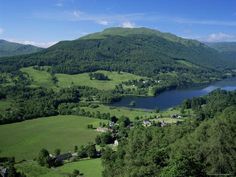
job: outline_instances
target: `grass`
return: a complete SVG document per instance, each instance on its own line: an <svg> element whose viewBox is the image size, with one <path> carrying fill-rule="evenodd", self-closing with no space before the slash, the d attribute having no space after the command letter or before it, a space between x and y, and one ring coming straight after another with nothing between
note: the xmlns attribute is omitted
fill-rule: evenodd
<svg viewBox="0 0 236 177"><path fill-rule="evenodd" d="M143 78L145 77L143 77L128 73L123 72L117 73L119 72L102 71L104 70L96 71L105 74L111 80L103 80L105 81L99 80L90 80L89 73L85 73L72 75L66 74L57 74L55 75L58 80L57 85L53 84L52 80L52 76L46 71L42 71L36 70L32 67L28 67L26 68L22 68L21 71L28 74L32 81L31 87L36 87L40 87L38 86L56 89L57 87L62 88L73 86L73 85L78 86L87 86L95 88L102 90L110 90L115 89L115 86L129 80L135 80Z"/></svg>
<svg viewBox="0 0 236 177"><path fill-rule="evenodd" d="M87 160L83 160L76 162L66 164L58 168L58 169L60 172L61 173L72 173L74 169L78 169L78 170L85 175L82 176L89 177L102 177L102 168L101 159L91 159Z"/></svg>
<svg viewBox="0 0 236 177"><path fill-rule="evenodd" d="M88 129L87 126L88 124L92 124L96 127L98 127L99 123L105 121L103 120L83 117L77 116L55 116L53 117L42 118L31 120L29 120L18 123L4 125L0 125L0 148L1 156L15 156L16 160L27 159L32 159L36 157L40 149L44 148L48 149L52 153L56 148L60 148L64 152L73 151L74 146L76 145L80 146L89 142L93 142L95 138L98 133L93 129Z"/></svg>
<svg viewBox="0 0 236 177"><path fill-rule="evenodd" d="M68 85L72 85L87 86L96 88L102 90L110 90L115 89L115 86L129 80L132 80L141 79L142 77L132 74L123 72L119 73L118 72L102 71L101 70L96 72L102 73L107 76L108 76L109 80L90 80L89 73L85 73L73 75L63 74L56 74L56 76L58 80L58 86L61 87L67 87Z"/></svg>
<svg viewBox="0 0 236 177"><path fill-rule="evenodd" d="M22 68L21 71L28 74L30 78L32 81L32 82L31 86L34 87L44 87L53 88L57 87L53 84L52 79L52 77L50 73L46 71L37 70L32 67L28 67L26 68Z"/></svg>
<svg viewBox="0 0 236 177"><path fill-rule="evenodd" d="M86 111L95 112L95 114L98 110L101 113L110 113L111 116L121 117L122 116L126 116L130 118L131 120L135 120L135 117L142 117L142 119L149 119L150 117L159 116L161 115L162 118L159 118L158 121L163 121L167 123L175 123L178 121L182 121L185 119L175 119L171 118L172 113L173 114L176 114L181 115L180 110L179 108L171 108L167 110L162 111L158 113L157 113L153 111L149 111L140 109L136 109L121 107L112 107L104 105L98 105L100 106L96 108L84 107L82 108L86 110ZM192 115L192 112L191 113Z"/></svg>
<svg viewBox="0 0 236 177"><path fill-rule="evenodd" d="M90 159L86 160L82 160L77 162L67 163L62 166L57 168L49 169L48 168L39 166L36 161L29 161L21 163L17 165L16 166L17 170L24 173L28 177L64 177L70 175L68 174L72 174L75 169L79 170L83 175L85 177L102 177L102 168L101 159Z"/></svg>
<svg viewBox="0 0 236 177"><path fill-rule="evenodd" d="M24 162L16 165L16 167L17 171L21 172L27 176L25 177L63 177L65 176L59 173L53 169L45 168L47 167L42 167L37 164L37 162L33 161L26 161L28 162Z"/></svg>
<svg viewBox="0 0 236 177"><path fill-rule="evenodd" d="M110 113L112 117L113 116L119 117L123 116L127 116L128 117L132 120L134 120L135 117L139 116L139 117L141 116L145 118L146 117L148 117L152 116L157 115L157 113L150 111L143 110L141 109L134 109L122 107L114 107L103 105L98 105L100 106L96 108L84 107L82 108L86 110L86 111L95 112L100 111L100 113Z"/></svg>

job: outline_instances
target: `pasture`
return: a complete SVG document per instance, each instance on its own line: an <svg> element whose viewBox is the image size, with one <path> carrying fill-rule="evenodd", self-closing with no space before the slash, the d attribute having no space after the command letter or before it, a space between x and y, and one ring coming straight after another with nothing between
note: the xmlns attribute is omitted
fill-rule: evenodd
<svg viewBox="0 0 236 177"><path fill-rule="evenodd" d="M24 173L28 177L63 177L68 176L68 175L73 173L73 170L77 169L78 170L82 173L84 177L102 177L102 168L101 159L86 159L80 161L68 163L64 164L63 166L51 169L45 168L47 167L42 167L37 164L37 162L33 161L29 161L21 163L16 165L17 170Z"/></svg>
<svg viewBox="0 0 236 177"><path fill-rule="evenodd" d="M158 114L153 111L151 111L139 109L134 109L122 107L115 107L104 105L99 105L99 107L95 108L85 107L81 107L87 111L94 112L96 113L98 111L101 113L110 113L111 116L115 116L119 118L119 117L124 116L128 117L132 120L134 120L137 116L145 118L149 118L150 116L154 116Z"/></svg>
<svg viewBox="0 0 236 177"><path fill-rule="evenodd" d="M97 119L78 116L52 116L54 117L41 118L30 120L12 124L0 125L0 156L15 156L17 160L28 159L32 159L36 157L40 149L44 148L48 149L52 153L57 148L61 149L62 153L65 152L72 151L75 145L79 146L85 144L89 142L93 142L98 133L96 130L87 128L87 124L91 124L95 127L98 127L99 122L104 122L104 120Z"/></svg>
<svg viewBox="0 0 236 177"><path fill-rule="evenodd" d="M28 74L32 82L31 85L33 87L41 86L42 87L57 89L58 88L64 88L74 86L87 86L95 88L102 90L111 90L115 89L116 85L120 84L123 82L131 80L137 80L145 77L143 77L128 73L123 72L117 73L119 72L113 72L101 70L95 72L97 72L102 73L107 76L108 76L109 80L90 80L89 73L85 73L72 75L66 74L55 74L56 79L57 78L58 82L55 84L53 83L51 74L49 72L42 70L37 70L32 67L28 67L26 68L22 68L21 71Z"/></svg>
<svg viewBox="0 0 236 177"><path fill-rule="evenodd" d="M32 67L28 67L26 68L21 68L21 71L27 74L31 80L32 81L31 84L32 87L43 87L52 88L56 88L56 86L52 81L52 77L50 73L46 71L42 70L37 70Z"/></svg>

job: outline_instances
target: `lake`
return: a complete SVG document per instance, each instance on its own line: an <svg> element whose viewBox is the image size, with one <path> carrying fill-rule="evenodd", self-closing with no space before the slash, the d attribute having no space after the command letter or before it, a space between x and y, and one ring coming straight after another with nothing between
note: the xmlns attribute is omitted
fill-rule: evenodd
<svg viewBox="0 0 236 177"><path fill-rule="evenodd" d="M196 97L203 96L214 90L219 88L222 89L230 91L236 90L236 77L228 79L209 84L208 86L197 88L179 89L166 91L154 97L142 97L130 96L124 97L118 102L113 103L112 106L125 107L135 108L150 109L158 109L156 108L163 110L172 107L174 107L180 104L186 99ZM132 106L130 103L134 102L133 103L135 102L135 105Z"/></svg>

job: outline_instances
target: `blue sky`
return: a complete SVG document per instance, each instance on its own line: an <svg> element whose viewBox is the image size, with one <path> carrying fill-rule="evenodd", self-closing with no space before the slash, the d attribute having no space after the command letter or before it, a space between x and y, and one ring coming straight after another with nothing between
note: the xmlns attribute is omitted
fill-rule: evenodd
<svg viewBox="0 0 236 177"><path fill-rule="evenodd" d="M126 27L146 27L156 29L165 32L170 32L182 37L198 39L198 40L211 42L228 41L236 41L236 0L0 0L0 39L4 39L17 42L36 45L46 47L51 45L61 40L70 40L78 38L89 33L100 31L106 28L115 26Z"/></svg>

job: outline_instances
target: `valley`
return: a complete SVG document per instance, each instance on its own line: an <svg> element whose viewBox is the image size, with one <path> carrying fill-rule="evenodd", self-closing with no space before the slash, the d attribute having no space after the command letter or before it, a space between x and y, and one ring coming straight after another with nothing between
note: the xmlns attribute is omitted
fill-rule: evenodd
<svg viewBox="0 0 236 177"><path fill-rule="evenodd" d="M117 27L107 29L70 41L62 41L46 49L33 53L21 55L0 57L0 167L12 168L16 173L30 177L85 176L89 177L154 176L192 176L205 176L220 172L224 173L235 174L235 156L231 155L236 151L230 147L235 145L235 114L236 96L235 63L232 58L226 58L218 49L195 40L181 38L172 34L146 28L123 28Z"/></svg>

